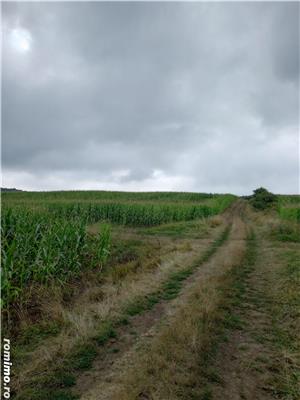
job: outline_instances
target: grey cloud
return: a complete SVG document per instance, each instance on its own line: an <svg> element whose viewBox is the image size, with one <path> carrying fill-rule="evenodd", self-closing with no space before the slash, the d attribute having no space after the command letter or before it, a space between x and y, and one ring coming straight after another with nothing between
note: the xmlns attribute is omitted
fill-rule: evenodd
<svg viewBox="0 0 300 400"><path fill-rule="evenodd" d="M3 47L2 118L3 181L27 188L40 189L43 176L43 189L87 187L128 189L139 188L209 191L230 191L243 193L262 183L283 192L296 192L298 187L297 152L297 132L299 124L299 36L299 3L147 3L140 2L108 3L103 2L71 3L2 3L4 28ZM12 49L9 36L12 29L19 27L28 30L32 37L31 50L22 54ZM276 143L288 143L279 150ZM280 165L287 160L287 169Z"/></svg>
<svg viewBox="0 0 300 400"><path fill-rule="evenodd" d="M275 73L282 79L297 83L299 80L299 28L300 21L299 16L299 3L291 3L287 3L283 5L279 3L279 7L276 18L273 23L273 31L279 29L279 32L274 32L272 43L273 63Z"/></svg>

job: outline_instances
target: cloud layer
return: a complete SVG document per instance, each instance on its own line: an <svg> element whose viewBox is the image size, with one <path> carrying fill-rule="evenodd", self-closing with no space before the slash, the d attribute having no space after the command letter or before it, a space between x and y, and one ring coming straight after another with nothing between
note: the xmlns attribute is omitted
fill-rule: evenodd
<svg viewBox="0 0 300 400"><path fill-rule="evenodd" d="M257 186L265 186L278 193L298 193L299 177L299 3L106 3L42 3L2 3L3 41L2 118L2 151L3 185L36 190L71 189L166 190L248 193Z"/></svg>

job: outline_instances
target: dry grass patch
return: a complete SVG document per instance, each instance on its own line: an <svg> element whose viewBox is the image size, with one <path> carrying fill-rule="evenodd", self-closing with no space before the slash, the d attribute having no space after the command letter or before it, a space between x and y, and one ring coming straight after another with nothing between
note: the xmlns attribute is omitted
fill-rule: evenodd
<svg viewBox="0 0 300 400"><path fill-rule="evenodd" d="M279 358L281 362L281 368L275 367L276 375L275 373L271 383L275 389L274 391L284 397L293 400L300 398L300 266L299 262L300 254L299 250L287 249L280 249L279 253L280 261L280 268L270 272L273 284L268 286L267 291L268 300L266 307L272 317L272 326L271 339L276 348L279 353Z"/></svg>
<svg viewBox="0 0 300 400"><path fill-rule="evenodd" d="M214 228L215 227L219 226L223 223L222 218L220 215L217 215L215 216L211 218L210 218L209 222L209 226Z"/></svg>
<svg viewBox="0 0 300 400"><path fill-rule="evenodd" d="M207 380L203 379L212 347L221 331L223 315L224 295L220 288L227 284L227 278L221 277L217 279L212 277L202 285L194 288L187 301L181 305L162 330L150 343L146 344L142 352L138 352L135 358L131 360L131 367L121 375L117 390L106 398L114 400L136 400L140 399L165 400L204 398ZM99 397L93 397L84 397L91 400ZM107 397L100 395L101 400Z"/></svg>

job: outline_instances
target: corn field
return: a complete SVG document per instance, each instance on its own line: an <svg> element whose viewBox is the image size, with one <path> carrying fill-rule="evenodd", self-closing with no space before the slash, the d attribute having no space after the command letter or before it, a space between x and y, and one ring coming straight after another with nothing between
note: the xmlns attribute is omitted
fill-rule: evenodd
<svg viewBox="0 0 300 400"><path fill-rule="evenodd" d="M53 283L60 284L75 276L84 268L102 266L108 258L110 246L110 231L109 226L103 225L102 230L96 238L87 235L86 230L85 220L78 218L71 221L60 218L54 218L45 213L37 213L30 210L20 210L4 209L2 213L1 236L1 252L2 304L4 308L13 302L20 299L23 291L31 282L48 285Z"/></svg>
<svg viewBox="0 0 300 400"><path fill-rule="evenodd" d="M193 206L187 205L152 205L120 203L86 204L77 204L63 205L58 203L49 205L49 213L56 217L62 217L71 220L80 216L88 223L92 223L103 220L118 224L136 226L151 226L158 225L163 223L181 221L186 221L209 216L217 213L218 209L204 205Z"/></svg>
<svg viewBox="0 0 300 400"><path fill-rule="evenodd" d="M22 302L23 295L28 287L33 284L48 285L63 284L83 271L89 268L97 268L101 270L109 258L111 243L110 227L109 223L136 226L153 226L169 222L184 221L207 217L222 212L236 197L229 195L218 196L214 195L175 193L155 194L144 193L136 195L139 201L129 201L134 194L108 192L86 192L20 193L9 193L2 195L1 237L2 243L1 271L2 283L2 307L6 309L16 302ZM100 231L98 235L91 235L87 233L87 225L98 221L102 222ZM124 196L128 201L115 201L115 199ZM87 201L89 193L94 201ZM197 198L201 198L202 202L194 203ZM160 199L155 201L149 201L152 197ZM186 199L179 203L178 199Z"/></svg>
<svg viewBox="0 0 300 400"><path fill-rule="evenodd" d="M85 219L87 223L92 223L100 221L107 221L118 224L134 226L153 226L171 222L188 221L200 218L203 218L220 213L230 205L234 199L235 196L225 195L215 199L209 204L198 204L187 202L181 204L175 203L154 202L150 203L132 202L113 202L91 203L84 202L74 203L64 203L50 202L47 209L52 216L72 219L80 217Z"/></svg>
<svg viewBox="0 0 300 400"><path fill-rule="evenodd" d="M282 195L279 197L278 212L279 214L282 219L288 220L300 223L300 201L299 196L291 195Z"/></svg>
<svg viewBox="0 0 300 400"><path fill-rule="evenodd" d="M134 201L134 202L138 201L145 202L149 201L153 202L198 202L202 202L206 200L224 197L224 195L221 195L209 193L175 192L134 192L102 191L54 191L50 192L17 192L19 193L9 192L3 193L4 200L6 199L10 202L15 200L19 203L23 201L26 202L36 202L63 201L61 202L71 201L75 202L82 201L94 202L101 201L115 201L119 202Z"/></svg>

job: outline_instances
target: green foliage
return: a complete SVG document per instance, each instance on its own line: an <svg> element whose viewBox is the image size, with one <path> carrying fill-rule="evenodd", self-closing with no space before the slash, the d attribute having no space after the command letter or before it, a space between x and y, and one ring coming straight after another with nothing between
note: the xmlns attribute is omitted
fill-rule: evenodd
<svg viewBox="0 0 300 400"><path fill-rule="evenodd" d="M2 244L1 249L2 253L1 264L2 304L5 308L14 301L20 300L25 289L31 282L47 285L54 282L61 284L80 273L83 267L90 265L96 265L105 263L109 254L110 240L109 226L104 226L99 236L92 240L86 233L85 223L84 219L77 218L69 221L59 217L53 217L44 212L37 212L20 208L13 209L9 208L2 210L1 239Z"/></svg>
<svg viewBox="0 0 300 400"><path fill-rule="evenodd" d="M58 284L63 284L78 275L86 268L102 268L107 262L111 252L111 237L109 225L103 224L98 235L89 235L86 231L87 224L107 221L118 224L134 226L154 226L168 222L187 221L206 217L220 213L234 201L235 196L209 194L160 192L154 193L98 192L48 192L42 193L18 192L8 192L2 194L1 238L2 242L1 274L2 280L2 305L6 310L12 304L23 299L23 295L33 282L41 285Z"/></svg>
<svg viewBox="0 0 300 400"><path fill-rule="evenodd" d="M103 345L111 338L116 338L117 334L111 322L106 322L102 324L96 337L95 338L96 341L98 345Z"/></svg>
<svg viewBox="0 0 300 400"><path fill-rule="evenodd" d="M58 322L52 321L48 321L42 324L32 324L25 329L23 331L18 341L22 347L23 348L27 345L32 345L32 342L38 342L48 337L49 336L54 335L58 333L60 329Z"/></svg>
<svg viewBox="0 0 300 400"><path fill-rule="evenodd" d="M298 207L286 207L280 206L278 210L279 214L282 219L284 219L297 222L299 223L300 221L300 208Z"/></svg>
<svg viewBox="0 0 300 400"><path fill-rule="evenodd" d="M178 204L163 204L117 203L100 203L91 204L85 203L69 204L51 203L48 208L50 213L56 217L60 217L71 220L80 216L85 219L87 223L94 223L98 221L108 221L113 223L134 226L152 226L170 222L185 221L206 217L217 214L225 209L229 202L219 203L213 206L204 205Z"/></svg>
<svg viewBox="0 0 300 400"><path fill-rule="evenodd" d="M267 209L268 208L277 203L277 196L270 192L266 189L261 187L255 190L254 189L254 193L251 198L250 201L254 208L261 210Z"/></svg>
<svg viewBox="0 0 300 400"><path fill-rule="evenodd" d="M74 353L69 361L70 361L71 368L75 370L82 370L89 369L97 355L97 348L95 345L91 344L86 344L88 345L83 345L77 349L78 350Z"/></svg>
<svg viewBox="0 0 300 400"><path fill-rule="evenodd" d="M113 248L111 249L110 264L115 265L127 263L136 260L141 257L143 252L147 248L144 244L142 247L142 241L134 240L131 239L127 240L117 241L113 243Z"/></svg>
<svg viewBox="0 0 300 400"><path fill-rule="evenodd" d="M300 223L300 196L298 195L282 195L278 196L278 213L281 219L292 222Z"/></svg>
<svg viewBox="0 0 300 400"><path fill-rule="evenodd" d="M93 266L99 266L102 268L105 263L106 263L108 258L110 254L111 240L111 230L109 225L107 224L102 224L100 232L94 241L93 240L94 246L94 251Z"/></svg>
<svg viewBox="0 0 300 400"><path fill-rule="evenodd" d="M300 195L278 195L279 203L284 206L296 206L300 207Z"/></svg>
<svg viewBox="0 0 300 400"><path fill-rule="evenodd" d="M129 192L107 191L51 191L49 192L12 192L2 193L2 198L11 201L17 200L18 202L23 201L27 202L28 201L45 203L49 201L70 201L75 202L88 200L88 202L107 201L116 201L120 202L129 201L139 201L146 202L144 201L167 202L200 202L207 199L214 199L221 195L209 193L177 192Z"/></svg>
<svg viewBox="0 0 300 400"><path fill-rule="evenodd" d="M34 382L34 390L31 388L26 388L18 395L17 400L33 399L37 400L52 399L77 399L70 389L76 382L76 376L83 370L91 368L93 363L99 352L99 348L112 338L118 338L118 327L125 325L130 325L130 317L140 314L146 310L152 309L160 300L169 300L176 297L182 286L185 279L197 268L211 256L216 250L227 238L230 229L230 225L221 234L209 248L204 256L183 271L173 272L157 291L135 298L132 302L125 304L123 310L116 319L113 315L111 320L103 321L99 327L97 334L87 341L78 343L73 349L72 354L69 353L66 358L60 359L54 371L37 377ZM113 348L110 352L119 352L118 348ZM131 334L137 334L132 329Z"/></svg>
<svg viewBox="0 0 300 400"><path fill-rule="evenodd" d="M187 277L191 275L193 271L192 267L191 269L176 272L171 275L168 281L164 284L162 298L166 300L169 300L175 298L178 294L182 287L183 283L183 281L188 278Z"/></svg>
<svg viewBox="0 0 300 400"><path fill-rule="evenodd" d="M24 207L39 210L48 211L52 216L68 219L80 218L85 219L86 223L93 223L99 221L107 221L119 224L135 226L152 226L170 222L185 221L209 216L221 212L226 208L235 200L235 196L228 194L224 195L195 193L153 192L145 193L123 192L79 191L69 192L35 192L3 193L2 198L4 206Z"/></svg>

